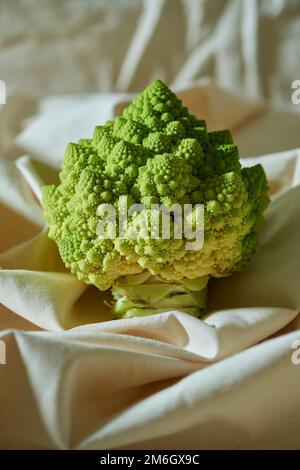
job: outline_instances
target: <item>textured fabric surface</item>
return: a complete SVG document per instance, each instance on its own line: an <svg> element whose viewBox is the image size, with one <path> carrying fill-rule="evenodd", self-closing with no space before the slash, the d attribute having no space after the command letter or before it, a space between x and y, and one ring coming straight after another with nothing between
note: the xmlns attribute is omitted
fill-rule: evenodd
<svg viewBox="0 0 300 470"><path fill-rule="evenodd" d="M131 96L102 94L95 96L49 98L39 104L39 113L27 123L15 142L15 152L20 145L36 158L24 155L14 161L2 159L0 171L0 214L1 218L0 245L0 337L6 353L6 364L0 365L0 448L63 449L144 448L299 448L300 409L299 404L300 366L293 363L291 355L300 356L293 347L300 338L300 267L299 256L300 224L300 159L298 150L243 159L243 165L262 162L270 179L272 202L267 211L257 253L244 271L225 279L210 282L208 311L204 318L197 319L177 311L141 318L113 321L104 301L109 295L82 283L66 271L59 258L55 244L47 236L39 201L41 184L56 180L62 150L68 140L82 137L82 129L89 134L95 124L117 113ZM270 132L259 132L262 118L272 130L273 114L260 106L208 85L181 90L182 99L192 104L196 115L209 117L209 126L233 127L246 152L251 152L252 142L258 139L262 147L272 140ZM283 139L287 131L282 117L280 129ZM8 103L4 109L4 119L11 110ZM292 121L296 127L296 116Z"/></svg>
<svg viewBox="0 0 300 470"><path fill-rule="evenodd" d="M220 85L235 92L242 93L252 98L265 98L276 104L281 103L291 105L291 82L299 78L299 49L300 5L298 0L78 0L42 1L34 0L0 0L0 78L6 81L9 89L41 95L60 93L103 91L138 91L146 86L153 78L160 78L172 85L208 76L216 79Z"/></svg>
<svg viewBox="0 0 300 470"><path fill-rule="evenodd" d="M22 128L24 119L33 116L39 106L38 98L55 95L106 92L136 92L141 90L153 79L160 78L172 87L188 87L190 83L203 82L208 78L214 80L217 85L234 93L253 100L266 102L277 108L284 106L288 111L299 113L300 105L292 104L292 82L299 79L299 51L300 5L298 0L75 0L43 0L0 0L0 80L5 80L7 92L6 114L0 104L0 155L14 159L23 152L11 147L12 140ZM288 113L284 116L273 111L267 120L262 115L258 127L262 133L271 133L273 137L261 143L260 139L252 139L251 127L247 127L240 135L250 148L248 155L257 155L289 149L299 146L295 129L299 123ZM76 120L76 102L71 117ZM50 110L53 103L51 99L45 106ZM98 111L97 119L104 118L103 113ZM70 122L70 115L59 118ZM279 132L284 120L285 132ZM88 131L89 127L82 124L83 130ZM241 146L242 153L246 156L245 147Z"/></svg>

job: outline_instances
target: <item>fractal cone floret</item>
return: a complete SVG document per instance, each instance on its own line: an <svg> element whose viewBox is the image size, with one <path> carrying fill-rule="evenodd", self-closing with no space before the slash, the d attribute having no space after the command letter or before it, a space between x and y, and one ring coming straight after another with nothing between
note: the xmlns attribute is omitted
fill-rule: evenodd
<svg viewBox="0 0 300 470"><path fill-rule="evenodd" d="M179 310L197 316L205 309L206 288L209 277L226 276L242 268L254 252L258 238L257 229L269 201L267 180L263 168L259 165L248 168L241 168L238 150L228 130L207 132L205 121L192 116L172 91L161 81L155 80L114 120L95 128L93 138L68 144L63 161L59 185L43 186L43 204L50 237L57 243L61 257L67 267L80 280L104 290L111 288L115 301L112 307L115 317L126 317L151 314L168 310ZM178 203L182 208L185 204L197 205L202 204L204 208L204 245L198 250L186 250L186 237L165 239L146 236L101 238L97 230L99 219L97 208L102 204L113 204L118 216L120 209L120 196L130 206L136 203L150 210L153 204L171 206ZM133 213L130 219L138 221L141 214Z"/></svg>

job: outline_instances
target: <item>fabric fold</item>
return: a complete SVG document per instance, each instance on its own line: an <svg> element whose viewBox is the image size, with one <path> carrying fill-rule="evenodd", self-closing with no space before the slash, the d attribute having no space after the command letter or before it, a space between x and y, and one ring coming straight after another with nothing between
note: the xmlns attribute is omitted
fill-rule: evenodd
<svg viewBox="0 0 300 470"><path fill-rule="evenodd" d="M115 114L128 98L127 94L101 96L53 97L45 101L36 117L28 121L17 142L30 153L13 161L0 160L0 300L1 340L4 347L6 363L0 365L0 403L0 444L0 448L69 449L139 448L208 448L291 447L296 444L299 425L299 366L293 361L294 341L299 340L300 280L299 248L300 232L300 195L299 148L287 152L242 159L243 166L262 163L270 181L272 201L260 230L260 241L257 252L244 270L229 277L210 281L207 313L199 320L179 311L170 311L147 317L113 320L108 304L111 299L109 291L102 292L81 282L63 266L56 244L48 238L40 201L41 186L57 181L59 164L66 142L88 134L92 128ZM247 118L255 121L262 108L257 104L237 99L230 114L230 96L215 85L190 88L182 87L182 97L195 103L195 112L201 107L201 116L209 115L216 125L231 123L237 134L248 127ZM219 105L213 100L216 89Z"/></svg>

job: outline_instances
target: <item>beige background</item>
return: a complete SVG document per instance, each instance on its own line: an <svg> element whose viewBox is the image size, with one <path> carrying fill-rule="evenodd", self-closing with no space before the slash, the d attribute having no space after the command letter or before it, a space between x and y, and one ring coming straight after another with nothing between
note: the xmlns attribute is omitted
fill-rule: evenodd
<svg viewBox="0 0 300 470"><path fill-rule="evenodd" d="M275 104L290 105L290 83L299 77L300 35L300 3L295 0L96 0L0 0L0 78L6 81L9 89L45 96L46 94L103 91L139 91L151 80L158 77L173 85L207 76L215 78L223 87L250 97L264 98Z"/></svg>
<svg viewBox="0 0 300 470"><path fill-rule="evenodd" d="M239 131L238 142L242 156L256 155L294 148L300 145L300 136L295 130L299 124L290 114L282 115L282 110L299 114L300 106L291 104L292 82L300 77L300 4L298 0L72 0L0 0L0 79L5 80L7 86L8 102L4 116L4 107L0 105L0 155L7 158L18 158L27 148L17 148L14 139L24 127L24 119L33 116L40 107L39 99L64 94L79 94L102 92L135 92L141 90L154 78L161 78L176 89L212 79L222 88L249 99L266 103L281 111L279 116L274 112L256 123L262 132L272 134L272 139L253 139L250 127ZM96 119L99 123L104 113L99 109ZM205 111L209 106L205 100L202 105ZM52 97L47 108L53 104ZM87 125L81 132L87 132ZM88 120L88 110L84 116ZM60 120L65 118L58 113Z"/></svg>

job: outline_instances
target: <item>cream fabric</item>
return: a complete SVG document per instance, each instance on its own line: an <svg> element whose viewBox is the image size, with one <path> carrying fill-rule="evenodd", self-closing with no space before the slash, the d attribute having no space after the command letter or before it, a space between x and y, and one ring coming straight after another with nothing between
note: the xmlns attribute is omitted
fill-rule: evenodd
<svg viewBox="0 0 300 470"><path fill-rule="evenodd" d="M298 0L87 0L76 1L66 0L42 2L38 0L2 0L0 6L0 79L5 80L9 90L41 96L57 93L81 93L96 91L137 91L144 88L151 80L158 77L173 85L207 76L213 78L224 87L252 98L264 98L275 104L285 104L299 111L300 107L291 105L291 82L299 78L299 39L300 5Z"/></svg>
<svg viewBox="0 0 300 470"><path fill-rule="evenodd" d="M210 282L208 312L204 318L196 319L177 311L160 314L150 317L113 321L103 301L110 296L82 283L66 271L59 258L55 244L48 239L39 202L41 184L57 180L57 168L66 142L90 134L94 125L118 113L131 96L121 94L80 97L76 100L64 96L42 101L38 115L29 121L15 143L36 156L24 156L14 161L0 160L0 213L1 217L0 262L0 338L6 346L6 364L0 365L0 448L98 449L105 448L288 448L299 447L300 405L299 401L300 367L292 363L293 342L300 339L300 272L299 251L300 229L300 151L296 150L243 160L244 165L262 162L270 179L273 197L262 228L259 248L246 270L231 277ZM225 92L211 84L181 89L181 97L199 115L207 116L211 127L232 127L248 153L252 142L259 138L262 146L273 136L259 131L262 118L271 129L274 119L261 106ZM243 142L242 133L248 131L248 137ZM280 131L285 132L283 119Z"/></svg>

